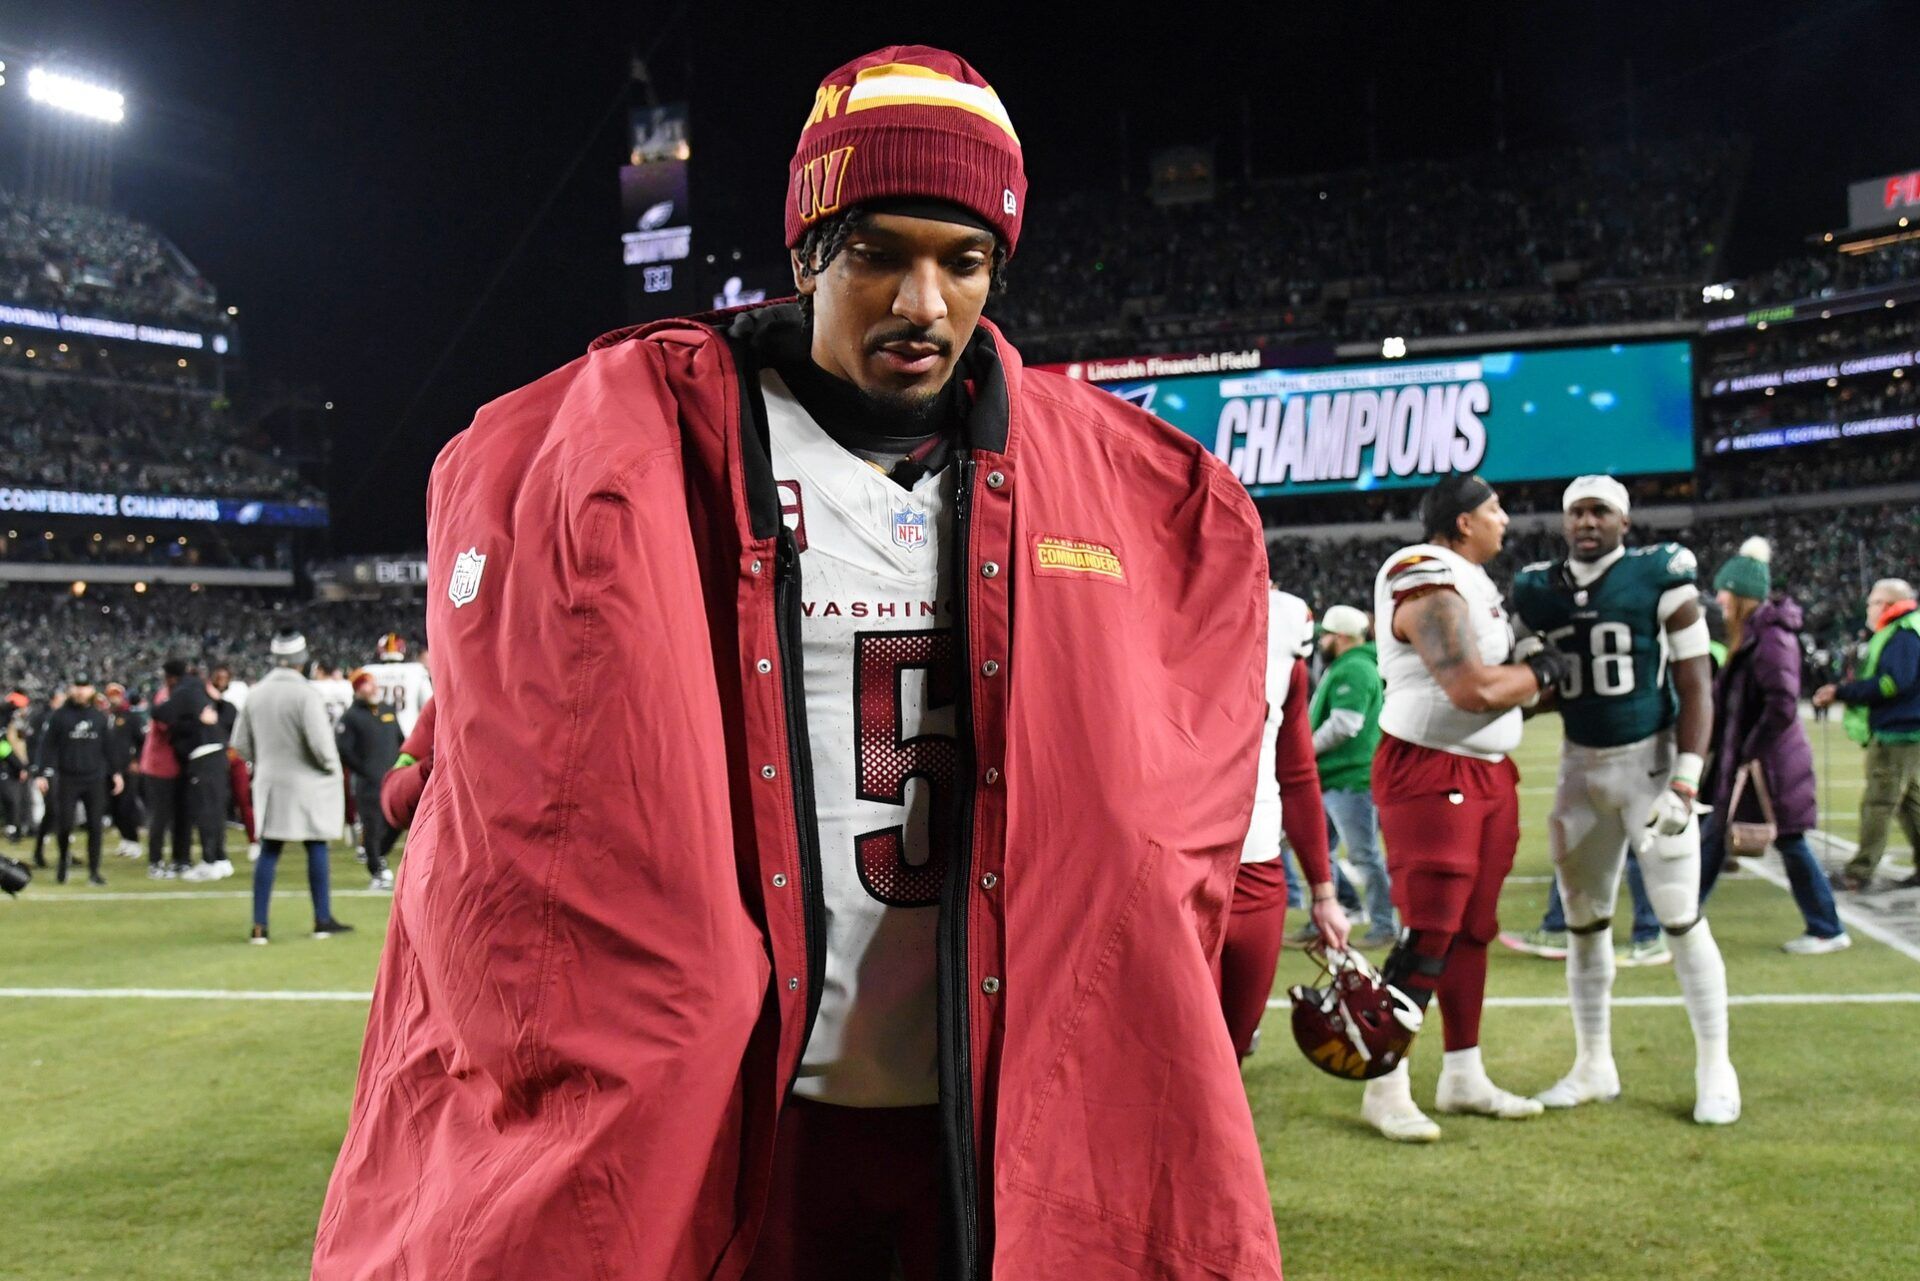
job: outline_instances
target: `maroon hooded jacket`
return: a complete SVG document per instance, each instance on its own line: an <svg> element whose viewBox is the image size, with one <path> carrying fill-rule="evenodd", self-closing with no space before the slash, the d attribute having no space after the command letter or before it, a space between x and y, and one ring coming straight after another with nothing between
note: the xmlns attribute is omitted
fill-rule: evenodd
<svg viewBox="0 0 1920 1281"><path fill-rule="evenodd" d="M766 1194L775 1124L808 1036L825 962L820 859L812 817L799 659L801 590L794 537L781 521L755 372L769 332L800 323L791 304L613 333L558 372L487 406L438 459L429 490L429 627L436 675L435 767L418 810L381 964L350 1122L317 1233L316 1279L686 1281L738 1277L750 1258ZM1026 370L991 325L982 323L962 359L975 401L960 451L951 568L961 760L938 942L947 1277L1006 1281L1279 1278L1274 1222L1251 1117L1210 977L1251 806L1264 708L1265 555L1253 506L1234 477L1190 438L1096 388Z"/></svg>

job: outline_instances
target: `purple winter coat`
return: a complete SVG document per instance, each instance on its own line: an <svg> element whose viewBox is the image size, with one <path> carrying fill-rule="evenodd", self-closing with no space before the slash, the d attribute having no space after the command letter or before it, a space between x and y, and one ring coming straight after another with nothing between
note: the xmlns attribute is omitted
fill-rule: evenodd
<svg viewBox="0 0 1920 1281"><path fill-rule="evenodd" d="M1709 802L1724 822L1732 819L1727 810L1739 766L1756 759L1761 762L1773 802L1778 830L1784 836L1805 833L1817 825L1816 788L1811 747L1797 710L1801 683L1801 652L1798 635L1805 619L1801 607L1788 596L1763 603L1747 622L1742 641L1714 682L1715 717ZM1751 801L1742 800L1742 818L1759 816Z"/></svg>

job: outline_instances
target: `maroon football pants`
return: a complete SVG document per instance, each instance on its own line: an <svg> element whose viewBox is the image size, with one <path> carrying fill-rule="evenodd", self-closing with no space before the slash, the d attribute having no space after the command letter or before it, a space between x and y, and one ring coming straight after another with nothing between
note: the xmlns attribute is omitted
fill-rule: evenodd
<svg viewBox="0 0 1920 1281"><path fill-rule="evenodd" d="M1491 762L1420 748L1385 735L1374 765L1374 792L1390 875L1392 898L1405 928L1415 933L1417 954L1444 959L1444 968L1433 988L1444 1020L1444 1047L1450 1051L1478 1046L1487 966L1487 945L1498 935L1497 898L1513 862L1519 837L1517 771L1510 761Z"/></svg>
<svg viewBox="0 0 1920 1281"><path fill-rule="evenodd" d="M249 773L245 761L232 749L228 749L229 782L230 792L249 844L257 839Z"/></svg>
<svg viewBox="0 0 1920 1281"><path fill-rule="evenodd" d="M1270 997L1284 934L1287 897L1284 863L1278 858L1265 862L1241 864L1237 871L1227 932L1215 975L1222 1007L1236 1053L1243 1060L1252 1053L1254 1039Z"/></svg>
<svg viewBox="0 0 1920 1281"><path fill-rule="evenodd" d="M780 1116L766 1216L744 1281L933 1281L938 1273L942 1189L940 1121L937 1107L853 1108L828 1105L790 1096Z"/></svg>

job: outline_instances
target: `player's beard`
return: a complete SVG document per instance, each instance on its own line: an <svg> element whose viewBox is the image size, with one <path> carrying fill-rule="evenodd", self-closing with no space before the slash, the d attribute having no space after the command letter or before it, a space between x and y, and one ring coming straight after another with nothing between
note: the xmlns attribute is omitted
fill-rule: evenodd
<svg viewBox="0 0 1920 1281"><path fill-rule="evenodd" d="M899 435L922 435L937 429L943 395L957 369L957 365L948 370L947 378L937 385L914 384L906 387L876 389L855 385L862 398L874 413L900 422ZM951 343L917 327L908 327L868 340L868 355L877 355L887 344L907 342L936 346L943 361L951 355Z"/></svg>
<svg viewBox="0 0 1920 1281"><path fill-rule="evenodd" d="M903 437L924 435L938 429L945 384L929 389L914 387L876 391L861 387L855 389L876 417L898 424L895 434Z"/></svg>

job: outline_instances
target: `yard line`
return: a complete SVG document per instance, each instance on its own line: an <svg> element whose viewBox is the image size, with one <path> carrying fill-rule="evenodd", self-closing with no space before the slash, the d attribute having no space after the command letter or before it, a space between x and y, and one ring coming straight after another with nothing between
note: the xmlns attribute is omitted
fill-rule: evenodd
<svg viewBox="0 0 1920 1281"><path fill-rule="evenodd" d="M1920 962L1920 946L1887 929L1836 899L1836 911L1842 922L1848 927L1890 947L1913 960ZM1779 888L1791 891L1785 872L1764 860L1744 860L1742 870L1749 870ZM1808 834L1816 836L1829 846L1851 852L1859 850L1857 844L1818 830Z"/></svg>
<svg viewBox="0 0 1920 1281"><path fill-rule="evenodd" d="M371 992L307 990L240 990L129 988L28 988L0 987L0 998L192 1000L294 1002L364 1002L370 1000Z"/></svg>
<svg viewBox="0 0 1920 1281"><path fill-rule="evenodd" d="M1788 1006L1822 1004L1920 1004L1920 992L1810 994L1806 993L1729 995L1729 1005L1772 1006ZM1517 997L1489 997L1483 1001L1487 1007L1516 1008L1545 1008L1564 1007L1569 1003L1565 996ZM1614 1007L1664 1008L1682 1007L1683 1001L1679 995L1656 995L1652 996L1615 996L1611 1002ZM1275 998L1266 1002L1269 1009L1287 1008L1291 1001Z"/></svg>
<svg viewBox="0 0 1920 1281"><path fill-rule="evenodd" d="M25 898L3 901L24 905L30 903L55 903L152 902L179 900L251 900L251 890L230 891L171 891L90 893L85 891L72 894L30 895ZM331 898L392 898L392 891L334 889L329 893ZM297 887L275 890L273 898L310 898L307 888Z"/></svg>

